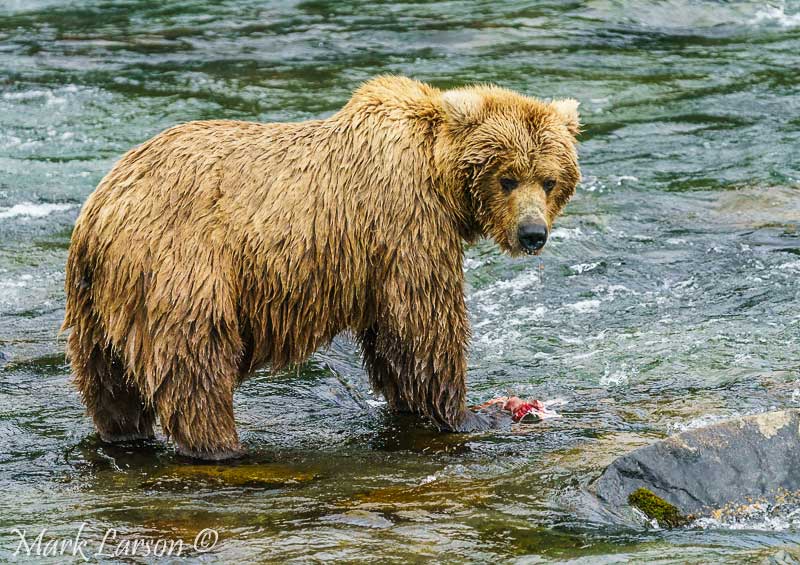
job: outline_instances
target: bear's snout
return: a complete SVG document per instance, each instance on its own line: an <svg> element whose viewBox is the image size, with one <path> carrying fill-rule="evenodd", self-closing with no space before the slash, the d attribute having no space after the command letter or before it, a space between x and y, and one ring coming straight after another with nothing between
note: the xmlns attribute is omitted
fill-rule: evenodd
<svg viewBox="0 0 800 565"><path fill-rule="evenodd" d="M548 228L544 223L531 222L520 224L518 231L518 239L523 250L527 253L535 253L541 250L547 242L548 236Z"/></svg>

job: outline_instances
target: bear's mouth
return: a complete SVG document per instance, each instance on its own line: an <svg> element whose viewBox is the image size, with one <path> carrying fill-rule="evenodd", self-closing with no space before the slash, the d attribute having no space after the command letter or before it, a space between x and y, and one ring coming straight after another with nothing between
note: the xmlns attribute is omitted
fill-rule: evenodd
<svg viewBox="0 0 800 565"><path fill-rule="evenodd" d="M523 248L520 246L521 253L527 256L540 256L544 249L544 246L536 250L530 250Z"/></svg>
<svg viewBox="0 0 800 565"><path fill-rule="evenodd" d="M508 242L500 245L501 250L513 257L532 257L541 255L546 245L538 249L527 249L521 245L519 241Z"/></svg>

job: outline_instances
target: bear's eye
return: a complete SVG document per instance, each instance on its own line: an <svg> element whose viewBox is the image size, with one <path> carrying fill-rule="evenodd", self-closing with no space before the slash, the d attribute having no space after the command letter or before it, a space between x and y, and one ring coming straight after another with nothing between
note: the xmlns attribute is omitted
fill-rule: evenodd
<svg viewBox="0 0 800 565"><path fill-rule="evenodd" d="M519 181L512 178L504 177L500 179L501 188L508 192L513 191L519 185Z"/></svg>
<svg viewBox="0 0 800 565"><path fill-rule="evenodd" d="M556 185L556 181L553 179L548 179L543 182L543 188L546 193L547 193L551 192Z"/></svg>

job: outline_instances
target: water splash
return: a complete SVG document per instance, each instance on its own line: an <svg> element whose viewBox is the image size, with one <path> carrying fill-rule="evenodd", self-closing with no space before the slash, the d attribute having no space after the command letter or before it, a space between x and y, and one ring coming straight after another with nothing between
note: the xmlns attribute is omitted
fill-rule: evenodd
<svg viewBox="0 0 800 565"><path fill-rule="evenodd" d="M755 13L754 21L757 23L775 23L782 27L788 28L800 26L800 13L791 14L787 14L785 10L785 4L777 6L767 6Z"/></svg>

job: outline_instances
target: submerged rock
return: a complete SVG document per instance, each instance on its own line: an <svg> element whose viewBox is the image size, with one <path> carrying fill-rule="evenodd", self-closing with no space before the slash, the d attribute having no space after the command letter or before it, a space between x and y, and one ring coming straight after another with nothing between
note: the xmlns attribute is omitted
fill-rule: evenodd
<svg viewBox="0 0 800 565"><path fill-rule="evenodd" d="M800 410L787 410L739 418L684 432L634 451L615 460L593 485L596 496L610 512L619 516L632 513L631 506L652 508L651 502L659 501L672 509L666 521L644 510L648 516L657 520L660 525L669 527L683 523L688 516L714 515L723 508L786 499L787 495L800 491Z"/></svg>
<svg viewBox="0 0 800 565"><path fill-rule="evenodd" d="M371 511L392 511L422 509L434 512L445 512L473 508L485 504L495 496L494 486L490 481L478 479L436 479L419 485L401 485L378 488L357 494L347 503L348 506Z"/></svg>
<svg viewBox="0 0 800 565"><path fill-rule="evenodd" d="M275 488L304 483L314 480L318 475L312 471L300 470L287 466L277 465L177 465L165 469L144 483L143 486L151 487L175 484L182 486L189 482L216 485L241 487L246 486Z"/></svg>

